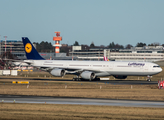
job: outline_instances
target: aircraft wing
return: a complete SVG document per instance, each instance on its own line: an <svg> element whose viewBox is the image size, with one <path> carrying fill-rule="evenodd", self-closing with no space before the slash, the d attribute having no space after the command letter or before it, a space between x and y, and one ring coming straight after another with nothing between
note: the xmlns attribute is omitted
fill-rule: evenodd
<svg viewBox="0 0 164 120"><path fill-rule="evenodd" d="M62 69L66 70L66 73L80 73L84 71L91 71L95 73L101 73L105 71L103 71L92 69L87 69L75 68L71 68L57 67L41 67L39 68L45 71L48 71L49 72L54 69Z"/></svg>

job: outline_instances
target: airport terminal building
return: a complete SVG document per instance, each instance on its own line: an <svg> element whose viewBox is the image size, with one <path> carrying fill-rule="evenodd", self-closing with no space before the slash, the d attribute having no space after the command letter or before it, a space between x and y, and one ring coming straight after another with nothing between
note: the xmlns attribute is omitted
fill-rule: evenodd
<svg viewBox="0 0 164 120"><path fill-rule="evenodd" d="M27 58L25 56L24 47L22 41L12 40L6 40L6 42L2 40L1 39L0 46L0 55L4 54L5 52L9 52L15 56L16 57L18 58L16 59L22 59Z"/></svg>
<svg viewBox="0 0 164 120"><path fill-rule="evenodd" d="M164 47L162 46L151 46L137 47L133 47L130 49L110 49L96 48L86 49L82 49L82 46L72 46L72 52L70 49L69 54L69 56L66 56L66 53L39 53L43 58L48 59L54 59L77 60L104 60L104 56L106 56L108 59L118 61L146 61L150 62L164 59ZM7 40L6 42L1 40L0 49L0 54L4 53L5 51L9 51L15 56L19 59L26 59L26 56L24 51L24 47L22 41L11 40Z"/></svg>
<svg viewBox="0 0 164 120"><path fill-rule="evenodd" d="M25 60L26 58L25 52L24 50L24 46L22 42L23 41L11 40L7 40L5 41L1 40L0 43L0 55L6 54L4 53L6 52L4 51L9 52L15 57L15 59ZM65 60L72 60L72 57L70 56L66 56L66 53L54 53L50 52L52 53L38 53L45 59L51 59L62 60L60 59ZM32 44L34 45L35 48L36 46L36 44ZM77 57L74 57L74 59L77 59ZM7 58L9 57L7 56L6 56Z"/></svg>
<svg viewBox="0 0 164 120"><path fill-rule="evenodd" d="M118 61L145 61L150 62L164 59L164 47L162 46L146 46L142 47L133 47L130 49L104 49L100 48L86 50L74 49L69 54L69 56L74 56L78 57L79 60L104 60L104 56L106 56L108 59Z"/></svg>

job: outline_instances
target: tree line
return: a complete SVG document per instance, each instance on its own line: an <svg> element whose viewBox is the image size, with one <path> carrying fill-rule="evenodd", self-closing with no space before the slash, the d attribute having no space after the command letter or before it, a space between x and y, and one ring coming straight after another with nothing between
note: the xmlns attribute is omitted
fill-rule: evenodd
<svg viewBox="0 0 164 120"><path fill-rule="evenodd" d="M32 43L36 45L36 50L39 52L54 52L54 48L50 42L48 44L47 40L46 42L42 41L41 43L34 43L36 42Z"/></svg>
<svg viewBox="0 0 164 120"><path fill-rule="evenodd" d="M125 49L123 48L128 49L130 49L132 47L142 47L147 46L147 44L145 43L139 42L135 45L137 46L134 46L130 44L127 44L124 48L124 46L117 43L116 45L114 42L108 43L110 44L105 47L104 45L96 46L95 46L93 42L92 42L89 47L91 48L95 48L96 47L101 48L102 46L106 48L115 49ZM161 44L156 42L154 43L148 44L149 47L150 46L160 46ZM79 44L76 40L75 43L74 42L73 46L79 46ZM164 46L164 44L161 45Z"/></svg>
<svg viewBox="0 0 164 120"><path fill-rule="evenodd" d="M127 44L124 48L124 46L117 43L112 42L110 43L108 44L110 45L104 46L105 45L95 46L93 41L89 46L87 45L81 45L83 47L81 48L85 50L92 48L100 48L115 49L125 49L123 48L128 49L130 49L132 47L142 47L146 46L146 43L139 42L135 45L137 46L132 46L131 44ZM50 41L49 44L46 40L46 42L42 41L41 43L34 43L36 46L37 51L40 52L55 52L55 46L54 48ZM72 50L72 46L80 46L80 44L79 45L78 41L74 41L76 42L74 44L69 46L67 45L65 45L60 48L60 52L64 52L69 53L70 50ZM148 44L148 46L158 46L162 44L159 43L150 43L152 44ZM164 46L164 44L161 45Z"/></svg>

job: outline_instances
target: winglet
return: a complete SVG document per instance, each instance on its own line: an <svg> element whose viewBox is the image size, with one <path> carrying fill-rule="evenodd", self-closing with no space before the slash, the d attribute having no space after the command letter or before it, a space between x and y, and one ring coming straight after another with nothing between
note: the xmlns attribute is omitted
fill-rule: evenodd
<svg viewBox="0 0 164 120"><path fill-rule="evenodd" d="M36 50L33 45L27 37L22 37L22 42L23 42L26 55L27 59L38 60L44 60L44 58L42 58Z"/></svg>

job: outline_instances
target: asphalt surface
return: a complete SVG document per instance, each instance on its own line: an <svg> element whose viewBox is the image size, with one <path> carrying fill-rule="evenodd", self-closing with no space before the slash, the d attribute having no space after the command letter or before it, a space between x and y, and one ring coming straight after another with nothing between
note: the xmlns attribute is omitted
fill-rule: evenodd
<svg viewBox="0 0 164 120"><path fill-rule="evenodd" d="M81 105L92 105L109 106L116 106L133 107L149 107L160 108L164 108L164 102L160 101L159 102L155 101L145 101L127 100L118 100L104 99L100 99L82 98L69 98L65 97L61 98L55 97L50 97L32 96L25 96L7 95L0 95L0 102L7 103L28 103L47 104L64 104Z"/></svg>
<svg viewBox="0 0 164 120"><path fill-rule="evenodd" d="M158 82L159 81L149 81L151 82L144 80L146 81L140 80L108 80L104 81L106 80L102 80L98 82L108 83L116 85L152 85L156 84L157 86Z"/></svg>
<svg viewBox="0 0 164 120"><path fill-rule="evenodd" d="M82 81L73 81L76 82L99 82L107 84L110 84L108 83L115 85L157 85L158 83L158 81L149 81L151 82L144 80L107 80L93 81L84 80ZM47 78L49 79L45 78L23 78L25 77L20 78L16 78L12 77L14 78L9 78L11 79L19 81L20 79L20 81L23 80L34 80L38 81L36 80L45 81L71 81L73 80L68 79L64 79L60 78L62 79ZM8 78L0 78L3 79L10 79Z"/></svg>

